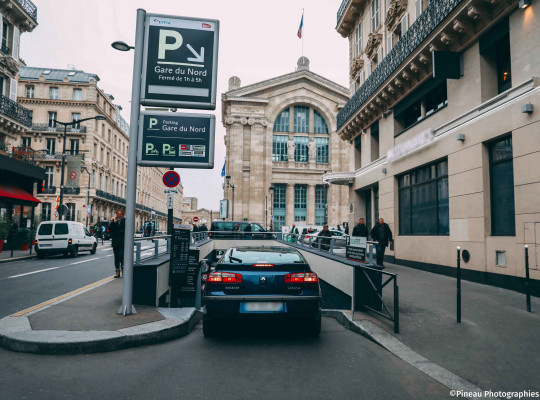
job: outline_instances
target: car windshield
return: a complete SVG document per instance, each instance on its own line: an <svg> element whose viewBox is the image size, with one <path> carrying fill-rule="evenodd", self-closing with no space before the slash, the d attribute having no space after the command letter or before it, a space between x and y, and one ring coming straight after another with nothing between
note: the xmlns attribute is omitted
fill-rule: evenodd
<svg viewBox="0 0 540 400"><path fill-rule="evenodd" d="M53 224L42 224L39 229L38 234L39 235L51 235L52 233Z"/></svg>
<svg viewBox="0 0 540 400"><path fill-rule="evenodd" d="M256 263L286 264L295 263L304 263L302 256L296 251L266 250L243 250L233 249L224 257L224 262L233 263L255 264Z"/></svg>

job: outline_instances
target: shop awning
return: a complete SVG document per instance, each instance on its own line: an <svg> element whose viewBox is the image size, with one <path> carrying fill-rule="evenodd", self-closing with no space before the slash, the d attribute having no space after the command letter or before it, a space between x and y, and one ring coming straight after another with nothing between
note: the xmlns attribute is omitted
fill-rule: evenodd
<svg viewBox="0 0 540 400"><path fill-rule="evenodd" d="M29 193L22 189L12 185L0 183L0 197L4 197L17 199L32 202L39 203L42 202Z"/></svg>

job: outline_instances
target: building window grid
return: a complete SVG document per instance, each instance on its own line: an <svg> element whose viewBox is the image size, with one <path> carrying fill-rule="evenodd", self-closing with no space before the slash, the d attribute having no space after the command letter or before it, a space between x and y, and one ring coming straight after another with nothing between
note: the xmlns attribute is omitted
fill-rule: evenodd
<svg viewBox="0 0 540 400"><path fill-rule="evenodd" d="M51 219L51 203L47 202L43 202L45 203L42 203L42 216L41 214L42 221L50 221Z"/></svg>
<svg viewBox="0 0 540 400"><path fill-rule="evenodd" d="M273 142L272 157L273 161L280 162L288 161L287 146L288 136L284 135L273 135Z"/></svg>
<svg viewBox="0 0 540 400"><path fill-rule="evenodd" d="M80 121L81 119L81 114L79 113L72 113L72 121ZM74 129L80 129L81 126L79 122L77 122L72 125Z"/></svg>
<svg viewBox="0 0 540 400"><path fill-rule="evenodd" d="M57 112L48 112L48 127L52 128L56 128Z"/></svg>
<svg viewBox="0 0 540 400"><path fill-rule="evenodd" d="M294 192L294 220L298 222L299 221L306 221L307 217L307 185L295 185Z"/></svg>
<svg viewBox="0 0 540 400"><path fill-rule="evenodd" d="M309 107L305 106L294 106L294 132L299 133L309 133Z"/></svg>
<svg viewBox="0 0 540 400"><path fill-rule="evenodd" d="M516 232L515 225L515 200L513 172L513 155L512 140L511 135L490 143L489 148L491 199L491 232L492 236L515 236Z"/></svg>
<svg viewBox="0 0 540 400"><path fill-rule="evenodd" d="M44 186L45 188L49 188L53 186L54 172L54 167L52 166L47 166L46 168Z"/></svg>
<svg viewBox="0 0 540 400"><path fill-rule="evenodd" d="M316 163L329 163L329 139L327 138L315 138L316 152Z"/></svg>
<svg viewBox="0 0 540 400"><path fill-rule="evenodd" d="M316 110L314 110L314 133L324 134L328 134L329 132L326 122L321 114Z"/></svg>
<svg viewBox="0 0 540 400"><path fill-rule="evenodd" d="M55 147L56 139L54 138L47 138L46 141L47 154L50 155L54 155L55 153Z"/></svg>
<svg viewBox="0 0 540 400"><path fill-rule="evenodd" d="M50 95L50 99L57 100L58 100L59 96L59 91L57 87L50 87L49 90Z"/></svg>
<svg viewBox="0 0 540 400"><path fill-rule="evenodd" d="M309 137L301 136L296 136L295 138L294 136L295 150L295 161L298 162L308 162L309 160L309 146L308 148L309 141Z"/></svg>
<svg viewBox="0 0 540 400"><path fill-rule="evenodd" d="M379 27L380 23L380 0L372 0L372 14L371 18L372 24L372 32L375 32L378 27Z"/></svg>
<svg viewBox="0 0 540 400"><path fill-rule="evenodd" d="M399 187L399 227L400 235L424 235L429 236L449 234L449 217L448 166L447 159L416 169L398 177Z"/></svg>
<svg viewBox="0 0 540 400"><path fill-rule="evenodd" d="M82 100L82 89L73 88L73 100L80 101Z"/></svg>
<svg viewBox="0 0 540 400"><path fill-rule="evenodd" d="M35 94L35 89L33 85L27 85L26 88L26 97L29 98L34 98Z"/></svg>
<svg viewBox="0 0 540 400"><path fill-rule="evenodd" d="M362 48L362 23L359 23L356 28L355 33L355 56L357 57L361 54Z"/></svg>
<svg viewBox="0 0 540 400"><path fill-rule="evenodd" d="M289 130L289 109L287 108L281 112L275 121L274 126L274 131L279 132L288 132Z"/></svg>

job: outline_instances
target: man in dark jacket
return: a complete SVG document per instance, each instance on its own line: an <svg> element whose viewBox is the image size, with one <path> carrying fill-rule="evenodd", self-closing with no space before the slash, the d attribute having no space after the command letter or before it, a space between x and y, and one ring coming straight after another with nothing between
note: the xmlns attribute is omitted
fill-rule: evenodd
<svg viewBox="0 0 540 400"><path fill-rule="evenodd" d="M352 236L362 237L366 237L366 239L369 235L368 229L366 225L365 226L365 222L364 218L360 218L358 223L354 228L352 234Z"/></svg>
<svg viewBox="0 0 540 400"><path fill-rule="evenodd" d="M199 232L204 232L208 231L208 229L206 225L206 224L203 223L201 227L199 227Z"/></svg>
<svg viewBox="0 0 540 400"><path fill-rule="evenodd" d="M377 265L384 266L383 262L384 260L384 255L386 247L393 242L392 232L387 224L385 223L383 218L380 218L378 224L375 225L371 232L371 236L373 240L377 242L376 251Z"/></svg>
<svg viewBox="0 0 540 400"><path fill-rule="evenodd" d="M323 237L321 245L321 249L325 250L329 250L330 246L330 240L332 236L330 231L329 230L328 225L324 225L323 229L317 236L317 238ZM318 248L318 241L317 239L316 245Z"/></svg>
<svg viewBox="0 0 540 400"><path fill-rule="evenodd" d="M123 273L124 244L125 240L125 220L124 215L122 210L118 210L116 215L109 224L109 230L111 237L111 243L113 250L114 256L115 270L116 274L113 278L120 278L121 268Z"/></svg>

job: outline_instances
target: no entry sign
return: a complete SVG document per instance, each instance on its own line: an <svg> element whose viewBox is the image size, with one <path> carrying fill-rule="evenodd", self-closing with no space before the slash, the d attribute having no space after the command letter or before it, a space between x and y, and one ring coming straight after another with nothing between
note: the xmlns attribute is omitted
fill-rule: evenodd
<svg viewBox="0 0 540 400"><path fill-rule="evenodd" d="M178 173L174 171L171 170L164 173L163 178L163 183L168 187L172 188L177 186L180 182L180 177Z"/></svg>
<svg viewBox="0 0 540 400"><path fill-rule="evenodd" d="M200 221L199 220L199 218L197 217L193 217L193 221L196 222Z"/></svg>

